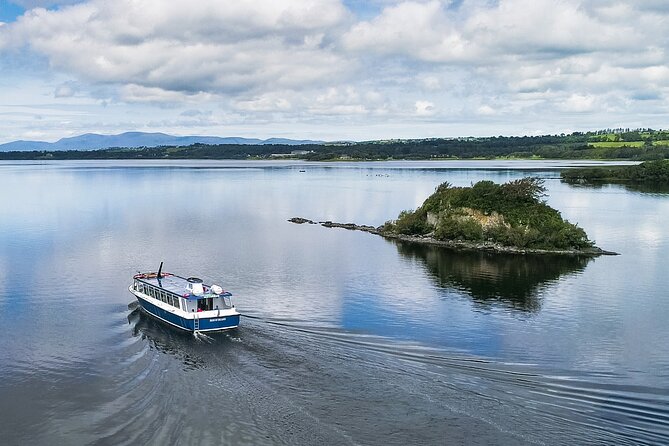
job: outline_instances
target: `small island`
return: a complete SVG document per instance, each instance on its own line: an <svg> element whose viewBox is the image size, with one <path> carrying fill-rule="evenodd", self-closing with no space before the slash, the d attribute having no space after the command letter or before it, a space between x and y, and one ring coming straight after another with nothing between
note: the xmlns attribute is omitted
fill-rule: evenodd
<svg viewBox="0 0 669 446"><path fill-rule="evenodd" d="M437 187L434 193L415 211L402 211L396 220L390 221L379 227L349 223L319 222L326 227L336 227L373 233L390 239L448 247L460 250L474 250L524 254L528 253L594 256L617 254L597 248L582 228L563 219L558 211L547 205L543 199L545 188L541 179L529 177L500 184L489 181L480 181L470 187L456 187L446 182ZM307 219L296 217L288 220L295 223L317 223Z"/></svg>
<svg viewBox="0 0 669 446"><path fill-rule="evenodd" d="M665 186L669 186L669 160L658 160L645 162L636 165L603 167L581 168L565 170L561 172L561 177L565 182L572 183L596 184L609 183Z"/></svg>

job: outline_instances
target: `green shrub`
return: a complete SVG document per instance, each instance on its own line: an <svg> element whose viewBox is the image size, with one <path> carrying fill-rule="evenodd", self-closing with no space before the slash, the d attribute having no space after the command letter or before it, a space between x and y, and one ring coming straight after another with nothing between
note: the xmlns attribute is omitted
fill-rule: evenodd
<svg viewBox="0 0 669 446"><path fill-rule="evenodd" d="M429 233L432 229L427 223L426 213L417 211L414 212L405 210L400 213L394 225L396 233L410 235L421 235Z"/></svg>
<svg viewBox="0 0 669 446"><path fill-rule="evenodd" d="M446 182L437 187L432 195L426 199L422 206L415 211L402 211L393 224L387 223L387 227L396 233L410 235L425 235L434 229L434 237L441 240L491 241L504 245L525 248L564 249L577 249L591 247L592 243L582 229L562 219L560 213L546 204L543 200L545 189L542 180L535 178L524 178L499 185L491 181L480 181L470 187L454 187ZM468 209L474 210L489 217L494 211L503 217L504 224L495 224L484 228ZM427 224L427 212L440 215L436 229Z"/></svg>
<svg viewBox="0 0 669 446"><path fill-rule="evenodd" d="M436 239L445 240L456 240L479 241L484 240L484 232L482 226L472 219L460 219L455 216L446 216L440 220L434 235Z"/></svg>

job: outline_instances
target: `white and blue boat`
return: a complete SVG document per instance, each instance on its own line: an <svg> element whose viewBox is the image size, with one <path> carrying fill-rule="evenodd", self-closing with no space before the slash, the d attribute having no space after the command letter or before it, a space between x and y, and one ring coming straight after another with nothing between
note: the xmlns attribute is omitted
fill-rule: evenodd
<svg viewBox="0 0 669 446"><path fill-rule="evenodd" d="M133 283L128 290L135 295L142 310L160 320L183 330L194 332L200 332L226 330L238 327L240 319L240 315L231 301L232 294L217 285L205 285L201 279L194 277L185 278L171 273L162 272L162 261L158 272L137 273L133 278Z"/></svg>

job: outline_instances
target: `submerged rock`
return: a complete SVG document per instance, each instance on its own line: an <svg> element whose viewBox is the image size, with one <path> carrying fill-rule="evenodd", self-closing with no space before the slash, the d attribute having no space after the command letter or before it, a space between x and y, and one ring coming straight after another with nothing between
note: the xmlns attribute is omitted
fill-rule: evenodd
<svg viewBox="0 0 669 446"><path fill-rule="evenodd" d="M317 224L317 223L311 220L299 217L294 217L288 220L288 221L293 223L300 224L308 223L309 224Z"/></svg>

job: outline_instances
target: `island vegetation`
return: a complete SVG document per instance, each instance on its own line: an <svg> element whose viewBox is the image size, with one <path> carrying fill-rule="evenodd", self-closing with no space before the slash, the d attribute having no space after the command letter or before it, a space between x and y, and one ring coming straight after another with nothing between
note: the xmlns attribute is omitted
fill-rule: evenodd
<svg viewBox="0 0 669 446"><path fill-rule="evenodd" d="M563 219L558 211L548 206L542 198L545 191L542 180L528 177L503 184L497 184L491 181L480 181L470 187L455 187L447 183L441 184L431 196L415 211L402 211L396 220L387 222L382 228L382 232L409 235L427 235L438 240L458 240L474 242L486 241L505 246L551 250L576 250L589 249L594 246L583 229Z"/></svg>
<svg viewBox="0 0 669 446"><path fill-rule="evenodd" d="M43 150L0 152L0 159L23 160L120 159L282 159L291 158L312 161L446 159L483 159L498 158L521 159L623 159L644 161L648 160L669 159L669 131L648 129L607 129L591 132L576 132L569 134L534 136L516 136L437 138L402 140L385 140L354 142L349 141L299 145L277 144L254 145L250 144L194 144L187 146L171 146L90 150L47 151Z"/></svg>
<svg viewBox="0 0 669 446"><path fill-rule="evenodd" d="M664 186L669 186L669 161L665 160L658 160L656 161L650 161L635 165L623 166L602 166L587 168L568 169L561 172L561 178L565 181L571 183L590 183L594 184L609 183L634 184Z"/></svg>
<svg viewBox="0 0 669 446"><path fill-rule="evenodd" d="M437 187L434 193L416 210L402 211L396 220L389 221L377 228L349 223L320 222L323 226L365 231L393 239L424 244L443 246L459 249L516 253L527 253L585 255L615 254L596 247L582 228L563 219L558 211L548 206L543 198L545 191L543 180L529 177L500 184L489 181L480 181L469 187L456 187L446 182ZM289 221L296 223L316 223L310 220L295 217Z"/></svg>

